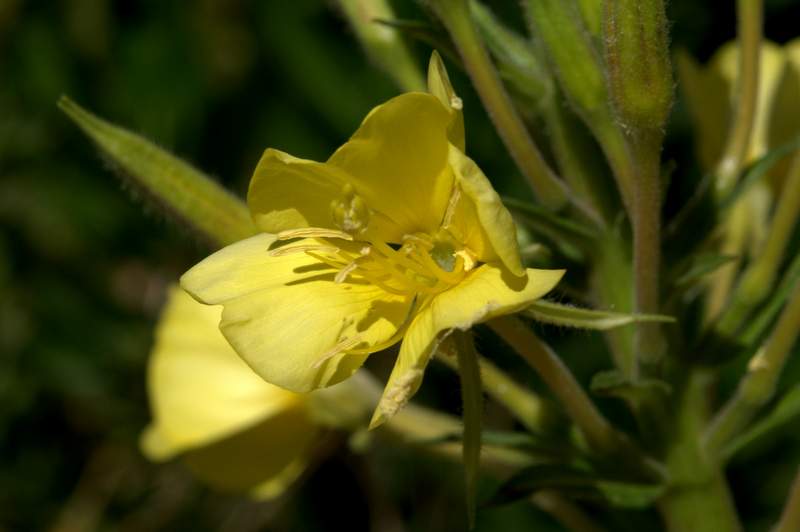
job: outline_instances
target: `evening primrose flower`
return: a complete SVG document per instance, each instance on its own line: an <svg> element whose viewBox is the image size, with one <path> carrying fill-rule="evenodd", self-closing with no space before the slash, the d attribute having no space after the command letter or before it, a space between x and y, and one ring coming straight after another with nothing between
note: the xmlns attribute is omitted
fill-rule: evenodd
<svg viewBox="0 0 800 532"><path fill-rule="evenodd" d="M196 476L213 486L227 491L248 492L259 499L279 496L305 469L324 441L325 430L315 407L315 394L296 394L267 383L252 371L233 350L219 331L218 325L222 308L199 304L180 288L173 288L159 323L148 369L148 391L154 422L143 432L142 449L147 457L155 461L163 461L180 456ZM338 422L358 418L365 424L366 404L350 405L343 411L326 405L324 419L327 424L333 419ZM342 393L334 396L335 405L341 404Z"/></svg>
<svg viewBox="0 0 800 532"><path fill-rule="evenodd" d="M301 159L274 149L266 150L255 171L248 192L248 204L260 234L221 249L183 275L181 285L202 303L224 305L220 328L237 353L266 381L298 393L336 384L354 373L370 354L401 342L398 358L372 420L373 428L395 414L419 388L425 368L442 338L455 329L465 329L499 315L516 312L554 288L564 270L535 270L522 267L512 219L479 167L465 155L461 102L453 93L440 62L435 55L428 75L431 94L411 92L396 97L372 110L352 137L324 163Z"/></svg>

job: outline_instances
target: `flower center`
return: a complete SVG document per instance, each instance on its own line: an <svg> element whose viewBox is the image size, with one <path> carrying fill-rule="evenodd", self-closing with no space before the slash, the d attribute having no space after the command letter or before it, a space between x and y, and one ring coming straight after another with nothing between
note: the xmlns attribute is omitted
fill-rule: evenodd
<svg viewBox="0 0 800 532"><path fill-rule="evenodd" d="M304 228L282 232L277 235L278 240L301 238L314 239L309 243L283 246L271 251L272 256L303 252L337 270L334 280L338 283L351 282L361 282L378 286L390 293L403 296L430 295L441 292L458 283L477 264L474 255L467 249L446 229L441 227L435 235L420 232L404 235L401 243L391 245L368 234L366 228L373 213L348 184L343 190L341 198L332 202L331 211L334 223L340 230L317 228Z"/></svg>

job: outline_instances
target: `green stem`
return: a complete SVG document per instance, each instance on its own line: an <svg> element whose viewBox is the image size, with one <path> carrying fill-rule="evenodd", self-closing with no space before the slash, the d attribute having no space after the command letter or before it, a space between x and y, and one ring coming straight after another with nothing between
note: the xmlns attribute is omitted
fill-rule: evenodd
<svg viewBox="0 0 800 532"><path fill-rule="evenodd" d="M781 518L777 525L772 530L772 532L795 532L800 529L800 468L791 487Z"/></svg>
<svg viewBox="0 0 800 532"><path fill-rule="evenodd" d="M465 67L492 121L515 162L542 204L553 210L561 210L570 198L566 185L558 179L539 151L507 94L472 21L467 0L436 0L431 3L446 27L459 51Z"/></svg>
<svg viewBox="0 0 800 532"><path fill-rule="evenodd" d="M765 404L773 397L778 379L794 344L800 334L800 281L795 287L791 298L782 312L774 329L764 345L749 362L747 371L734 394L716 416L706 432L705 443L709 453L714 456L751 421L761 408Z"/></svg>
<svg viewBox="0 0 800 532"><path fill-rule="evenodd" d="M756 116L759 85L760 51L762 38L763 12L763 0L737 0L738 35L740 54L738 84L734 106L734 114L725 149L717 167L717 191L722 198L731 190L742 167L746 163Z"/></svg>
<svg viewBox="0 0 800 532"><path fill-rule="evenodd" d="M512 316L504 316L489 322L490 327L536 370L555 396L559 399L569 416L585 434L592 447L605 454L613 453L618 449L621 437L595 406L558 356L517 318Z"/></svg>
<svg viewBox="0 0 800 532"><path fill-rule="evenodd" d="M636 143L637 174L634 183L634 199L632 207L633 242L633 265L635 297L635 312L645 314L656 314L659 310L659 290L661 211L660 150L662 138L660 134L651 135L646 132L640 132L640 142ZM666 348L659 323L641 323L637 325L635 337L635 351L639 369L650 374L664 355Z"/></svg>
<svg viewBox="0 0 800 532"><path fill-rule="evenodd" d="M722 473L714 460L709 460L700 442L700 436L706 422L708 413L707 390L712 377L698 370L690 374L679 407L674 439L667 455L667 464L670 480L670 487L665 495L659 502L659 508L670 532L737 532L741 530L733 503Z"/></svg>
<svg viewBox="0 0 800 532"><path fill-rule="evenodd" d="M592 274L592 287L604 307L627 313L632 311L633 299L632 281L633 277L629 248L623 238L616 232L607 232L600 238L594 258L594 270ZM633 380L636 373L636 361L633 348L634 329L630 327L622 327L605 332L605 336L609 344L616 367L620 369L625 376Z"/></svg>
<svg viewBox="0 0 800 532"><path fill-rule="evenodd" d="M662 472L660 466L644 455L624 434L617 431L600 412L578 383L568 368L551 349L548 345L543 342L522 322L514 316L502 316L489 322L489 326L523 358L538 374L562 404L567 414L584 434L589 444L598 454L618 461L618 466L629 467L630 471L648 478L661 478Z"/></svg>
<svg viewBox="0 0 800 532"><path fill-rule="evenodd" d="M452 416L413 404L408 404L377 430L404 444L411 445L423 443L425 449L435 454L460 462L463 455L462 444L458 442L426 443L460 434L462 429L462 421ZM481 467L489 471L504 474L532 464L531 457L523 452L496 446L486 445L481 448Z"/></svg>
<svg viewBox="0 0 800 532"><path fill-rule="evenodd" d="M549 410L546 402L540 397L520 385L490 361L479 355L478 362L480 369L482 386L488 395L501 404L523 425L531 431L538 433L546 431L554 416ZM449 367L458 370L457 357L439 351L436 358Z"/></svg>

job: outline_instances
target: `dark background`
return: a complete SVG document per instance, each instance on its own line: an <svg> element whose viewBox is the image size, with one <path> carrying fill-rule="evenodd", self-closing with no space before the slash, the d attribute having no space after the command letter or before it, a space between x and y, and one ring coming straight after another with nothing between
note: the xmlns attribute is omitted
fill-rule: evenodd
<svg viewBox="0 0 800 532"><path fill-rule="evenodd" d="M148 419L143 370L165 286L207 253L200 240L122 188L86 140L55 107L58 96L65 93L97 114L147 136L213 175L241 194L263 149L273 146L301 157L323 160L349 136L370 109L398 92L389 80L367 62L347 26L330 1L304 0L258 2L206 0L196 2L79 0L40 1L0 0L0 530L166 530L458 530L464 527L460 468L409 450L379 447L369 459L345 450L319 467L290 497L267 505L214 493L195 483L180 465L152 466L138 453L137 438ZM798 460L797 423L793 439L758 450L746 466L733 465L731 475L739 507L752 530L763 529L777 513ZM687 48L704 62L719 45L735 36L734 2L669 1L673 46ZM457 89L466 101L468 150L502 192L525 195L521 182L464 77L451 66ZM583 380L608 365L602 344L587 334L544 329ZM549 518L525 503L480 511L478 530L559 530ZM799 33L800 2L793 0L767 1L765 36L782 44ZM456 378L436 366L428 374L420 399L458 413L459 392ZM679 171L693 168L688 121L680 101L675 108L666 157L677 160ZM487 2L511 22L519 24L516 1ZM413 1L395 5L406 16L421 15ZM422 66L431 50L419 43L413 48ZM517 378L538 385L530 374L518 367Z"/></svg>

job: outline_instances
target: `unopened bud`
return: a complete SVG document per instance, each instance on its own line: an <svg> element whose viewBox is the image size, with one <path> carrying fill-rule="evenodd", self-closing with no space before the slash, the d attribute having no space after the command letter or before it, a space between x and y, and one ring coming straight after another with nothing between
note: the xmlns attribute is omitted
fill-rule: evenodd
<svg viewBox="0 0 800 532"><path fill-rule="evenodd" d="M619 118L627 129L661 129L666 121L673 99L673 83L668 49L667 26L663 0L607 0L605 4L603 25L606 60L612 101Z"/></svg>

